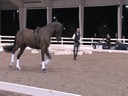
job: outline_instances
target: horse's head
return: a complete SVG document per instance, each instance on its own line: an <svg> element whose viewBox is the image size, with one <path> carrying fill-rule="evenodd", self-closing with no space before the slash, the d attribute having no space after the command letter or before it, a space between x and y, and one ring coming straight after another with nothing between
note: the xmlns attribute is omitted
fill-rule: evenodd
<svg viewBox="0 0 128 96"><path fill-rule="evenodd" d="M54 34L57 40L58 41L62 40L61 39L62 34L55 32L55 34Z"/></svg>
<svg viewBox="0 0 128 96"><path fill-rule="evenodd" d="M54 27L55 29L54 34L56 37L57 41L60 41L61 39L62 34L63 30L63 25L62 24L58 22L54 22Z"/></svg>

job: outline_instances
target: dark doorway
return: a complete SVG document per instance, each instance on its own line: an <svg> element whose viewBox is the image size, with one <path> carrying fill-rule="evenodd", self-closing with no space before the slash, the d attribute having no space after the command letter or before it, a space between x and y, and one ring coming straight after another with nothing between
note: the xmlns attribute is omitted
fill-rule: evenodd
<svg viewBox="0 0 128 96"><path fill-rule="evenodd" d="M27 10L27 28L34 29L38 28L36 27L41 27L46 25L47 23L46 10L47 9L35 9L33 10Z"/></svg>
<svg viewBox="0 0 128 96"><path fill-rule="evenodd" d="M63 33L63 37L72 37L73 33L75 32L77 27L79 27L79 15L78 17L79 12L78 14L79 10L78 8L60 8L58 9L53 9L53 21L57 21L61 22L64 26L64 30L65 29Z"/></svg>
<svg viewBox="0 0 128 96"><path fill-rule="evenodd" d="M126 5L123 6L123 10L122 23L122 34L124 38L128 39L128 6Z"/></svg>
<svg viewBox="0 0 128 96"><path fill-rule="evenodd" d="M84 37L89 37L87 38L96 37L101 37L100 33L98 27L99 29L99 27L104 21L109 27L110 32L109 33L111 37L115 37L115 35L117 32L117 6L106 6L108 7L104 6L106 7L86 7L84 11L84 18L85 16L84 21Z"/></svg>
<svg viewBox="0 0 128 96"><path fill-rule="evenodd" d="M19 14L17 10L2 10L1 13L1 35L14 36L15 36L15 35L19 29Z"/></svg>

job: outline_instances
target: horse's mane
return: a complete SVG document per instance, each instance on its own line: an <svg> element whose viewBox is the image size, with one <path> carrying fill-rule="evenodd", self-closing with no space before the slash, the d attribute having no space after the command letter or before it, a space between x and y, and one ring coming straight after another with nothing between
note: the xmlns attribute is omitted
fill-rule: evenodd
<svg viewBox="0 0 128 96"><path fill-rule="evenodd" d="M61 23L55 21L55 22L50 23L42 27L41 26L41 30L48 30L51 29L49 30L53 29L57 30L61 28L63 29L63 27Z"/></svg>
<svg viewBox="0 0 128 96"><path fill-rule="evenodd" d="M63 25L59 22L55 21L56 22L48 23L50 24L46 25L47 27L50 26L54 26L54 27L58 26L62 26Z"/></svg>

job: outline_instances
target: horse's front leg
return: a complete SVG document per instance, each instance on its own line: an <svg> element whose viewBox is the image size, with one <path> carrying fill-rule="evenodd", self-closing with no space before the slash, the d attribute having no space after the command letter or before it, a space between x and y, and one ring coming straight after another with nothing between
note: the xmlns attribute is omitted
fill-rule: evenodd
<svg viewBox="0 0 128 96"><path fill-rule="evenodd" d="M11 61L9 66L12 67L12 66L14 62L14 59L15 57L13 52L11 56Z"/></svg>
<svg viewBox="0 0 128 96"><path fill-rule="evenodd" d="M42 61L41 66L42 64L42 70L45 74L46 69L45 66L45 60L44 62L45 56L44 58L45 52L45 48L43 47L42 46L41 51Z"/></svg>
<svg viewBox="0 0 128 96"><path fill-rule="evenodd" d="M48 59L45 60L45 64L48 64L50 62L51 58L51 54L49 52L48 47L46 47L45 52L48 58Z"/></svg>

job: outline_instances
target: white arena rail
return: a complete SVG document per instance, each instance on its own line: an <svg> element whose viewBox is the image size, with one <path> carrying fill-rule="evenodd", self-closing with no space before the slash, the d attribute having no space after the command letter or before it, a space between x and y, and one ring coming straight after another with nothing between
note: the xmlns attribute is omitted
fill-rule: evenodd
<svg viewBox="0 0 128 96"><path fill-rule="evenodd" d="M70 93L62 92L53 90L40 88L29 86L28 86L17 84L5 82L0 82L0 90L4 90L7 91L20 93L28 95L37 96L82 96L80 95Z"/></svg>
<svg viewBox="0 0 128 96"><path fill-rule="evenodd" d="M52 37L51 39L51 43L50 47L51 53L53 50L55 54L58 55L62 54L65 55L72 55L73 43L74 42L71 37L63 37L62 36L61 41L58 42L55 37ZM79 53L80 55L85 53L86 54L91 54L92 52L93 51L97 51L99 50L104 51L100 49L102 48L91 50L93 49L92 44L97 43L99 41L103 41L106 39L100 38L81 38L80 52ZM4 50L2 48L2 46L7 45L13 44L11 43L15 41L14 40L15 36L1 36L0 34L0 51ZM111 38L111 43L114 44L115 44L116 40L118 40L124 43L124 44L128 44L128 39L119 39Z"/></svg>
<svg viewBox="0 0 128 96"><path fill-rule="evenodd" d="M0 34L0 47L5 45L12 44L13 41L14 43L14 40L15 36L1 36Z"/></svg>
<svg viewBox="0 0 128 96"><path fill-rule="evenodd" d="M66 45L70 44L68 45L73 44L73 41L71 37L62 37L60 43L58 43L58 40L57 42L55 37L52 37L51 40L51 44L55 44L53 43L57 44ZM103 41L106 39L100 38L81 38L81 44L86 45L90 45L99 41ZM3 44L11 44L8 42L14 42L14 40L15 36L4 36L0 35L0 46ZM116 41L117 40L118 40L126 44L128 44L128 39L121 39L111 38L111 41L113 45Z"/></svg>

